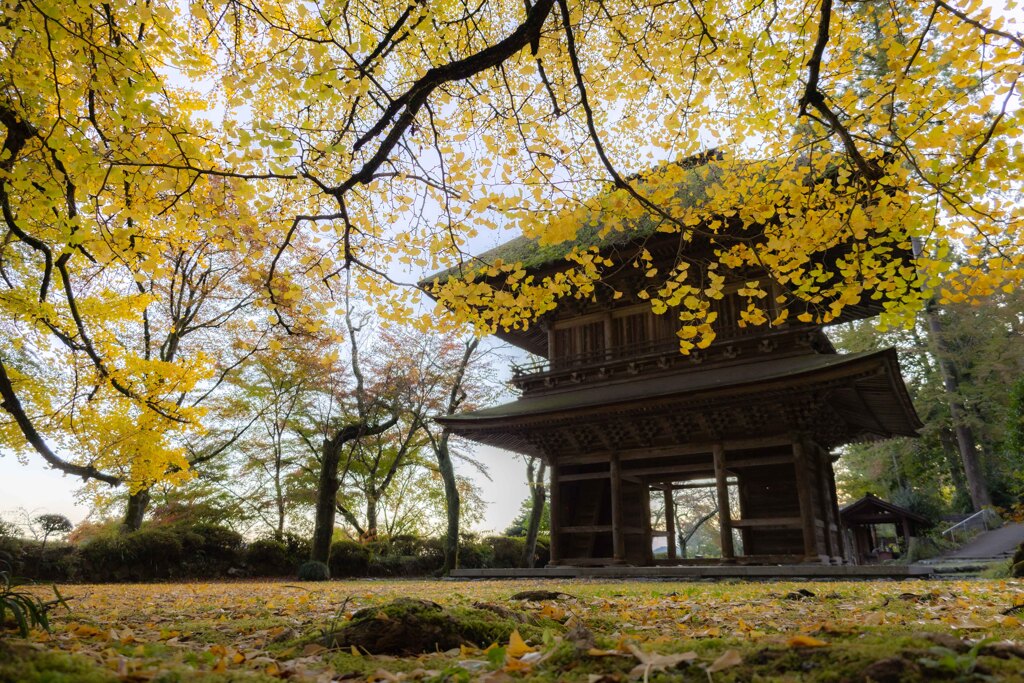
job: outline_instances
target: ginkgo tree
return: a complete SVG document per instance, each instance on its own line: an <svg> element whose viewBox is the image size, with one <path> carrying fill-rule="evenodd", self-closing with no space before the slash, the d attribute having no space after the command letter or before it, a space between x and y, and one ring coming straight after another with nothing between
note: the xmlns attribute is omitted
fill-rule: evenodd
<svg viewBox="0 0 1024 683"><path fill-rule="evenodd" d="M516 261L482 264L467 256L488 232L498 229L536 239L540 248L573 240L588 225L601 240L645 229L711 245L698 269L682 248L676 267L660 271L637 259L654 310L678 309L682 350L712 343L708 312L724 286L716 276L699 282L695 274L758 267L786 288L782 303L810 322L826 323L866 296L882 299L887 324L907 321L924 300L964 301L1021 283L1021 78L1024 73L1024 40L1011 12L971 0L919 0L836 2L507 0L319 3L256 0L3 2L0 41L0 121L5 131L0 167L3 363L4 443L26 438L41 453L48 447L34 419L54 412L45 379L58 353L90 373L84 382L119 402L94 419L153 442L111 456L160 477L182 458L162 442L177 425L196 424L202 416L173 400L182 386L212 377L212 359L191 353L163 362L110 343L107 330L135 331L151 293L129 286L169 268L161 247L196 229L209 240L253 243L241 280L259 286L264 316L289 333L315 331L333 305L331 290L344 271L384 316L430 326L437 315L475 324L479 332L526 326L565 297L592 297L609 266L592 243L569 248L564 270L536 280ZM452 266L455 274L431 292L444 304L432 313L420 313L415 283L425 271ZM747 287L747 323L771 325L759 287ZM844 256L825 265L811 256L845 244ZM709 164L684 164L714 143L720 151ZM924 245L911 268L902 258L914 238ZM231 202L206 201L221 186Z"/></svg>

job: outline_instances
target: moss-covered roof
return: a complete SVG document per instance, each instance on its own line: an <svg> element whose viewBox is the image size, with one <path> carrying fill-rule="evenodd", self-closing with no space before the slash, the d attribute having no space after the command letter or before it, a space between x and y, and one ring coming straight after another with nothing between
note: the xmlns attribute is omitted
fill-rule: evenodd
<svg viewBox="0 0 1024 683"><path fill-rule="evenodd" d="M496 263L521 263L527 270L540 268L563 259L575 250L583 250L594 247L601 249L625 245L651 236L665 221L647 214L638 219L619 219L617 224L610 222L606 212L600 209L587 213L573 239L543 245L539 238L516 237L492 249L475 256L467 262L433 274L423 280L423 284L446 281L450 277ZM684 171L674 181L677 209L696 206L708 200L707 189L724 176L722 168L712 160L716 152L712 152L666 167L660 167L632 180L634 185L642 195L658 188L664 182L664 177L673 166ZM614 190L603 196L610 201L616 192L625 192Z"/></svg>

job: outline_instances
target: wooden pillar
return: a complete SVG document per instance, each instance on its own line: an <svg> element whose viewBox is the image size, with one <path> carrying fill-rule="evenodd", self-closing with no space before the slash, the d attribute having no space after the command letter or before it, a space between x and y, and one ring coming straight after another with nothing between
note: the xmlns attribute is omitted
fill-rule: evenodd
<svg viewBox="0 0 1024 683"><path fill-rule="evenodd" d="M902 517L902 534L904 541L904 546L905 552L910 550L910 541L912 534L909 521L907 517Z"/></svg>
<svg viewBox="0 0 1024 683"><path fill-rule="evenodd" d="M820 503L819 507L823 524L824 550L830 559L838 560L838 551L835 546L836 545L833 527L838 531L838 520L833 518L830 489L829 491L825 465L827 454L818 444L813 443L809 450L813 455L813 459L814 475L815 483Z"/></svg>
<svg viewBox="0 0 1024 683"><path fill-rule="evenodd" d="M839 530L838 533L838 554L845 562L847 554L846 549L846 541L845 532L838 504L837 492L832 458L830 453L826 452L826 459L823 464L825 468L828 484L830 499L830 505Z"/></svg>
<svg viewBox="0 0 1024 683"><path fill-rule="evenodd" d="M667 545L667 555L668 559L672 560L676 559L676 546L675 529L673 489L668 485L664 490L664 504L666 521Z"/></svg>
<svg viewBox="0 0 1024 683"><path fill-rule="evenodd" d="M725 463L725 452L723 444L717 443L713 447L713 458L719 514L721 548L723 561L729 562L734 560L735 556L733 543L730 504Z"/></svg>
<svg viewBox="0 0 1024 683"><path fill-rule="evenodd" d="M643 542L643 554L645 565L654 565L654 559L652 537L651 513L650 489L646 484L642 484L638 487L642 494L642 510L643 518L641 527L643 532L642 536Z"/></svg>
<svg viewBox="0 0 1024 683"><path fill-rule="evenodd" d="M813 503L813 493L811 485L807 450L801 436L793 437L792 451L793 449L795 477L800 511L805 561L820 561L816 539L815 518Z"/></svg>
<svg viewBox="0 0 1024 683"><path fill-rule="evenodd" d="M556 352L556 336L553 323L549 323L547 327L547 342L548 346L547 351L549 364L553 364Z"/></svg>
<svg viewBox="0 0 1024 683"><path fill-rule="evenodd" d="M613 320L611 312L605 314L603 321L604 327L604 341L605 355L606 359L610 359L614 357L615 350L613 350L614 338L614 331Z"/></svg>
<svg viewBox="0 0 1024 683"><path fill-rule="evenodd" d="M559 476L559 467L557 462L552 456L549 460L548 470L550 479L549 494L550 533L549 548L549 566L559 565L562 558L560 546L560 500L561 496Z"/></svg>
<svg viewBox="0 0 1024 683"><path fill-rule="evenodd" d="M613 559L616 563L625 561L625 536L623 526L622 491L621 465L618 453L612 453L610 461L610 481L613 551Z"/></svg>

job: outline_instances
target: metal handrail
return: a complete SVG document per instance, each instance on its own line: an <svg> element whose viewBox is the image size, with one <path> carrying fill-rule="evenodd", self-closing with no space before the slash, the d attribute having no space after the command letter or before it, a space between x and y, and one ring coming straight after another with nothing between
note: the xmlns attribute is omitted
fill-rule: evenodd
<svg viewBox="0 0 1024 683"><path fill-rule="evenodd" d="M955 541L957 530L962 527L965 532L971 523L980 518L981 523L986 531L990 530L989 523L990 518L1000 519L998 515L990 508L985 508L980 511L973 514L945 530L940 533L944 536L949 534L951 539Z"/></svg>

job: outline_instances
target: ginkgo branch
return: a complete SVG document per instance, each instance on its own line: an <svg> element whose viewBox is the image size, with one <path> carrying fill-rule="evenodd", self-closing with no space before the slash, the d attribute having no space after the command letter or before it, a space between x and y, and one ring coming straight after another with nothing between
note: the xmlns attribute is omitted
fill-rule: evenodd
<svg viewBox="0 0 1024 683"><path fill-rule="evenodd" d="M85 480L94 479L117 487L123 481L118 477L104 473L90 465L76 465L65 460L56 455L38 432L17 396L11 379L2 360L0 362L0 405L14 420L28 444L54 468Z"/></svg>

